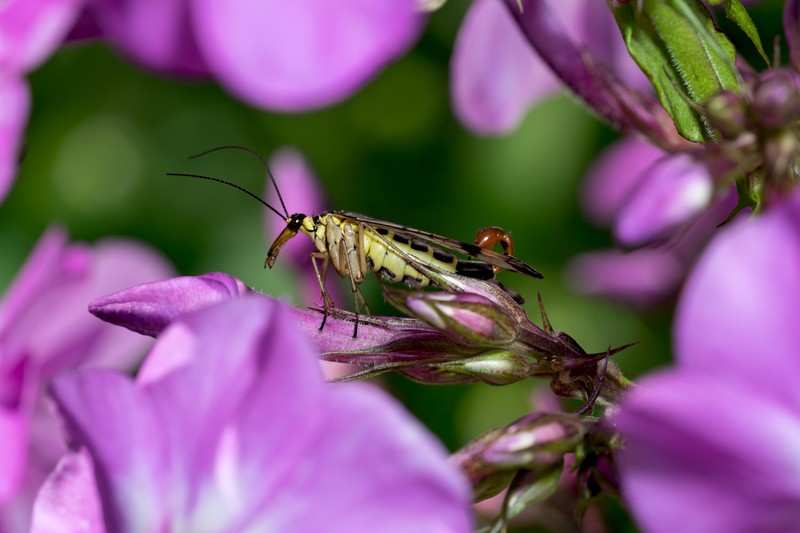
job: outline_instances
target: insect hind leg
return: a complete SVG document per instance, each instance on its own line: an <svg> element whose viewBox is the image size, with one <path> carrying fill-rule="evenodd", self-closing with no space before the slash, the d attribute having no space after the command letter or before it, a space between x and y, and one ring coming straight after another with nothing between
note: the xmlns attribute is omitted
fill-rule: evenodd
<svg viewBox="0 0 800 533"><path fill-rule="evenodd" d="M368 305L359 288L359 284L351 270L348 269L347 273L350 280L352 293L353 293L355 316L354 328L352 337L357 338L360 313L360 309L363 309L367 315L371 315Z"/></svg>
<svg viewBox="0 0 800 533"><path fill-rule="evenodd" d="M327 320L329 309L334 308L334 302L326 290L325 283L329 261L329 257L327 253L319 252L313 252L310 255L323 300L323 319L319 329L322 330ZM319 260L323 261L320 269L320 267L317 262Z"/></svg>

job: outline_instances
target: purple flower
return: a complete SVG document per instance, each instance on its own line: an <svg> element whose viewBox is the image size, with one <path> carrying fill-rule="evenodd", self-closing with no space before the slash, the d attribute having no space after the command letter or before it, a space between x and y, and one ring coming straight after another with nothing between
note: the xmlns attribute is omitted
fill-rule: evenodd
<svg viewBox="0 0 800 533"><path fill-rule="evenodd" d="M0 6L0 84L0 174L0 203L6 197L15 178L22 136L29 112L29 91L24 79L26 73L36 68L60 44L73 22L82 4L82 0L8 0Z"/></svg>
<svg viewBox="0 0 800 533"><path fill-rule="evenodd" d="M78 366L107 367L129 369L136 365L149 343L147 339L133 336L99 321L87 312L86 305L93 297L133 284L169 275L172 271L162 258L143 246L128 241L114 240L102 241L92 246L77 244L68 245L63 230L51 229L42 238L0 303L0 444L0 531L21 531L28 525L34 493L47 473L56 463L64 448L57 426L42 397L42 389L57 374Z"/></svg>
<svg viewBox="0 0 800 533"><path fill-rule="evenodd" d="M283 111L301 111L324 106L342 100L375 75L386 64L404 53L416 39L422 22L416 0L399 0L388 2L377 0L305 0L298 2L262 2L198 0L158 0L126 1L96 0L85 15L98 30L138 63L158 71L191 76L213 76L233 94L256 106Z"/></svg>
<svg viewBox="0 0 800 533"><path fill-rule="evenodd" d="M52 392L75 451L63 461L40 492L32 531L69 531L79 517L90 531L131 530L153 531L179 529L193 530L358 531L376 527L388 531L468 531L471 525L469 488L461 473L448 462L444 448L390 398L376 388L354 384L330 385L322 382L313 348L295 328L286 306L265 298L249 296L185 316L162 334L135 381L111 371L85 369L66 374L54 382Z"/></svg>
<svg viewBox="0 0 800 533"><path fill-rule="evenodd" d="M617 143L604 153L589 172L582 193L584 207L591 219L599 225L613 226L617 240L628 247L658 239L662 241L656 246L625 251L605 250L583 254L570 261L567 272L570 282L582 292L607 296L644 307L659 303L674 295L702 249L736 206L735 195L731 193L711 203L711 177L707 167L696 162L687 154L666 155L662 150L643 142L628 138Z"/></svg>
<svg viewBox="0 0 800 533"><path fill-rule="evenodd" d="M624 497L640 524L648 531L786 531L796 529L800 495L798 453L800 438L800 360L797 356L800 292L800 192L796 190L758 218L737 221L721 231L696 266L682 293L674 331L678 366L645 379L624 398L615 420L627 443L619 459Z"/></svg>

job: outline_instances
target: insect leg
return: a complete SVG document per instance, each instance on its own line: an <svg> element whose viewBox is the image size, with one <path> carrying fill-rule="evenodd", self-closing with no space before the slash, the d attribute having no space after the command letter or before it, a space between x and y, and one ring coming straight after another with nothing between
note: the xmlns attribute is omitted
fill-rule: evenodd
<svg viewBox="0 0 800 533"><path fill-rule="evenodd" d="M322 330L327 320L329 309L334 307L334 304L325 287L325 282L329 260L328 254L324 252L313 252L310 255L323 300L323 319L319 329ZM321 271L317 262L318 260L322 260L322 264Z"/></svg>
<svg viewBox="0 0 800 533"><path fill-rule="evenodd" d="M362 222L358 227L357 244L356 248L360 270L362 277L367 275L366 250L364 244L365 226ZM368 305L365 299L357 287L356 293L362 304L367 315L371 315Z"/></svg>
<svg viewBox="0 0 800 533"><path fill-rule="evenodd" d="M358 289L358 285L363 278L363 270L361 279L357 279L359 263L359 258L362 252L358 249L363 247L361 240L361 234L354 236L358 239L355 243L355 249L348 247L348 239L343 239L339 241L339 252L340 256L345 258L343 265L347 273L341 273L349 278L354 301L355 319L353 334L353 338L357 337L360 309L360 303L366 304L365 300Z"/></svg>

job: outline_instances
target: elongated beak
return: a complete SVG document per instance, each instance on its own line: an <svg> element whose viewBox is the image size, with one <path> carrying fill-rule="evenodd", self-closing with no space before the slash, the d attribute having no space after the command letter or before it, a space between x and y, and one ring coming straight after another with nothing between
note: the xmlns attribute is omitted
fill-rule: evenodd
<svg viewBox="0 0 800 533"><path fill-rule="evenodd" d="M270 247L265 263L265 267L272 267L282 247L293 237L298 233L287 226L279 235Z"/></svg>

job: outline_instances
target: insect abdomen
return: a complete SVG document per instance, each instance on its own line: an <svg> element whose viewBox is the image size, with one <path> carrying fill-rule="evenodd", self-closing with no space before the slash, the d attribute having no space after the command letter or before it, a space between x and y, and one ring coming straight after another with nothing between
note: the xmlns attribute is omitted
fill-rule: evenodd
<svg viewBox="0 0 800 533"><path fill-rule="evenodd" d="M440 249L401 233L397 233L385 228L375 228L381 237L389 241L402 252L413 257L419 262L436 267L441 270L479 279L490 279L494 277L492 266L481 261L470 261L460 260L453 255ZM380 238L368 229L364 236L364 243L368 266L388 281L402 283L414 287L424 287L430 285L430 279L411 266L398 254L385 245Z"/></svg>

